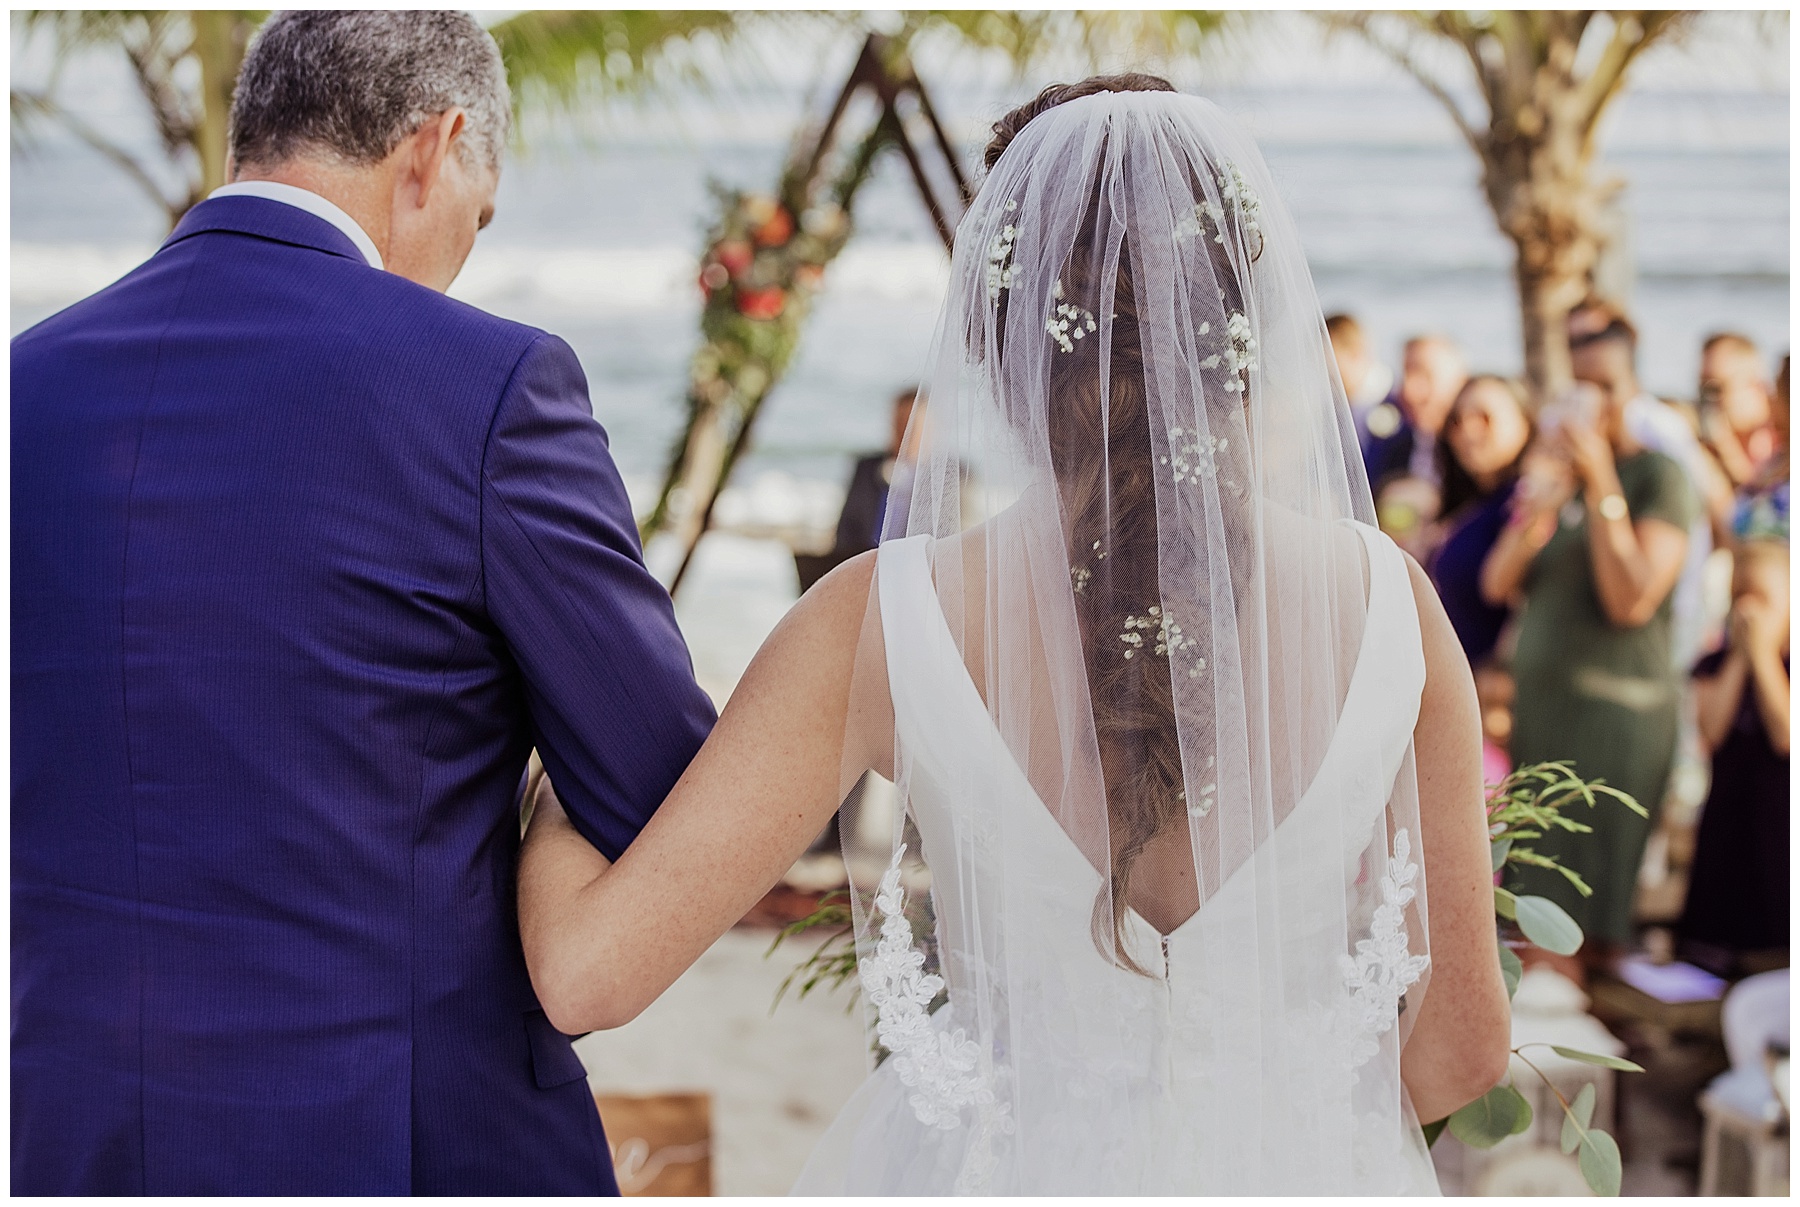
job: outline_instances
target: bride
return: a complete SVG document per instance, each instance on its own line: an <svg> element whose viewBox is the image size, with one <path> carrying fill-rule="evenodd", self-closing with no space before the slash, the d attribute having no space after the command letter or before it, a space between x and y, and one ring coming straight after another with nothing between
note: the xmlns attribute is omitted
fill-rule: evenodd
<svg viewBox="0 0 1800 1207"><path fill-rule="evenodd" d="M817 1149L798 1189L821 1193L1435 1193L1420 1127L1482 1094L1505 1074L1509 1013L1495 950L1475 692L1456 638L1422 571L1368 524L1373 510L1302 248L1254 143L1215 106L1142 75L1051 88L997 124L984 185L957 233L951 280L926 380L917 470L876 551L842 566L797 603L745 673L712 737L641 836L610 868L544 793L521 855L520 918L532 978L549 1017L567 1033L615 1027L635 1017L775 883L867 770L893 779L902 802L887 858L855 885L860 978L883 1059Z"/></svg>

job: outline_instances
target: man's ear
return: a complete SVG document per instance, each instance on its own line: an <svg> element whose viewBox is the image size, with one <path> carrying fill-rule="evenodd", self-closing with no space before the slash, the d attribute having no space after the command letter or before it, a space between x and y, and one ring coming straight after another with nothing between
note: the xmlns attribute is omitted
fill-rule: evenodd
<svg viewBox="0 0 1800 1207"><path fill-rule="evenodd" d="M444 164L454 149L466 126L466 112L459 107L452 107L432 120L428 120L412 137L411 173L416 184L416 207L423 209L428 203L430 194L441 177Z"/></svg>

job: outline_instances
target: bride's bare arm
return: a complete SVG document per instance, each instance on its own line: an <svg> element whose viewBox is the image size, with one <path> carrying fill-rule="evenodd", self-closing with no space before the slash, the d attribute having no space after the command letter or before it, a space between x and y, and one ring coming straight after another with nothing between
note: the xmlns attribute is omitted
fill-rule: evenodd
<svg viewBox="0 0 1800 1207"><path fill-rule="evenodd" d="M1464 652L1427 576L1408 558L1426 655L1427 677L1414 739L1426 882L1431 967L1431 982L1402 1055L1401 1072L1421 1122L1441 1119L1496 1085L1505 1075L1510 1044L1510 1011L1496 949L1491 869L1482 780L1480 720L1474 684Z"/></svg>
<svg viewBox="0 0 1800 1207"><path fill-rule="evenodd" d="M845 731L853 670L870 594L874 563L872 552L846 563L809 591L776 628L746 671L707 743L647 826L613 866L572 829L550 791L542 791L521 854L518 915L533 988L553 1025L570 1034L618 1027L634 1018L768 891L823 828L842 799L845 743L861 744L862 734Z"/></svg>

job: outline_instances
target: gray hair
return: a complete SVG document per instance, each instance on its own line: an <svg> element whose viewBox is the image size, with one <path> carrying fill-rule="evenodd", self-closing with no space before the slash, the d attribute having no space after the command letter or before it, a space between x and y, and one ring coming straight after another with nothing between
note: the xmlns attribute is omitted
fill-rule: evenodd
<svg viewBox="0 0 1800 1207"><path fill-rule="evenodd" d="M454 11L307 10L278 12L264 24L249 47L234 93L230 119L230 154L238 164L277 164L302 151L326 151L353 163L368 164L383 159L426 122L457 106L468 115L461 141L466 153L477 153L497 172L510 123L510 96L500 52L492 37L468 14Z"/></svg>

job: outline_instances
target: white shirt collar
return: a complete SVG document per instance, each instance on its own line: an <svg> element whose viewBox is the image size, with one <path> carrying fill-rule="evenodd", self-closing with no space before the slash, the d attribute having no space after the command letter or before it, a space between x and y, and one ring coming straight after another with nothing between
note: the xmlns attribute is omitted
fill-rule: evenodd
<svg viewBox="0 0 1800 1207"><path fill-rule="evenodd" d="M369 265L379 270L385 267L378 249L365 231L349 214L327 199L307 189L273 181L257 180L228 184L214 190L208 198L239 196L259 197L291 205L326 220L348 237L361 253Z"/></svg>

